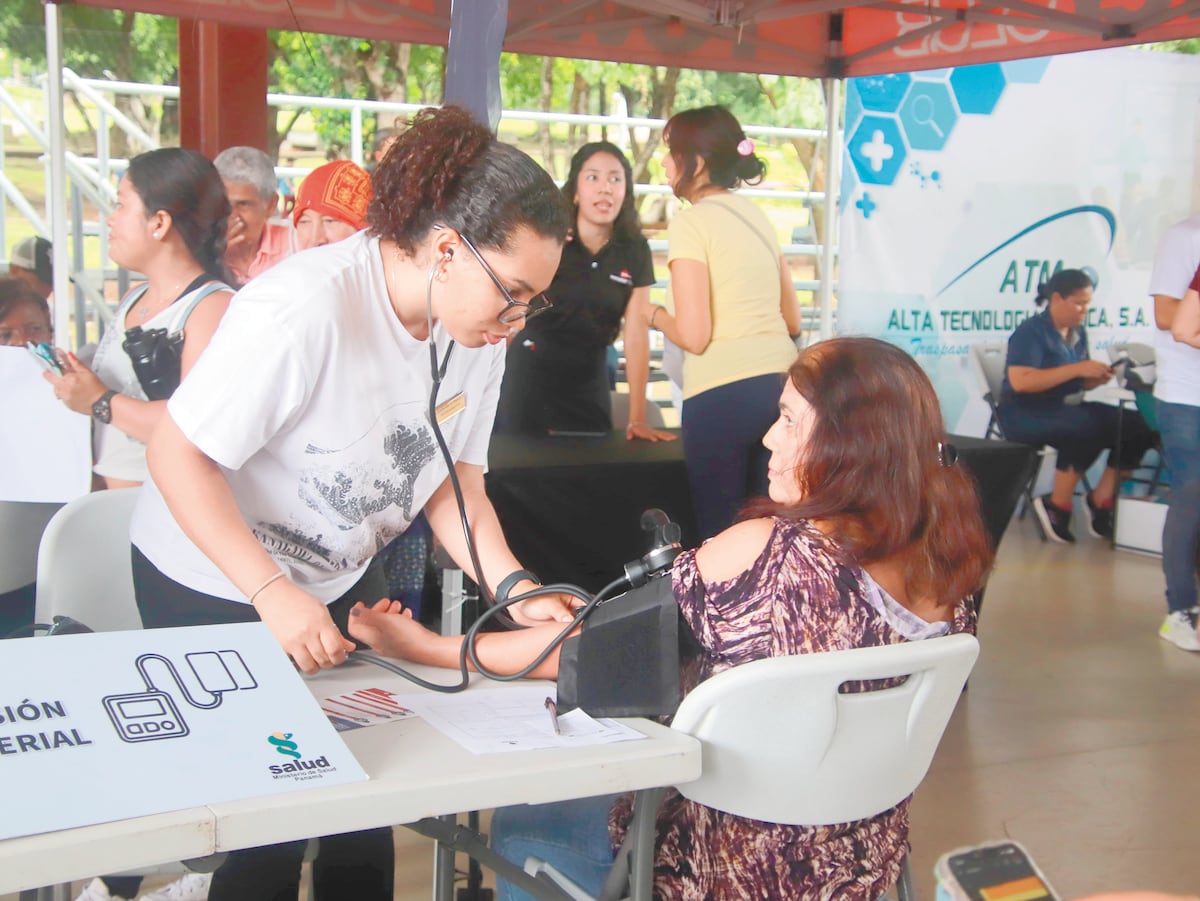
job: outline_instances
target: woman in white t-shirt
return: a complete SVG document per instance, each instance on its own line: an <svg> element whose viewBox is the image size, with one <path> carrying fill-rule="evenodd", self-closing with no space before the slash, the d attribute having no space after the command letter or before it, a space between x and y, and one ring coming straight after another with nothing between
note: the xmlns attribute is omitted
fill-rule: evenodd
<svg viewBox="0 0 1200 901"><path fill-rule="evenodd" d="M128 487L146 480L145 443L167 408L165 399L150 400L142 379L157 381L153 392L164 398L171 384L189 370L208 343L232 297L223 262L226 227L230 209L223 183L211 162L197 152L181 148L163 148L135 156L119 186L116 205L108 220L110 257L117 265L146 275L146 281L128 292L97 348L90 369L72 353L59 352L65 375L46 374L57 395L70 409L93 418L93 472L100 487ZM137 327L145 333L158 328L183 338L175 371L139 374L125 346L128 330ZM159 356L160 366L168 355Z"/></svg>
<svg viewBox="0 0 1200 901"><path fill-rule="evenodd" d="M151 477L143 489L131 528L135 590L143 620L148 627L262 620L299 667L309 673L342 663L355 645L344 637L348 612L355 601L375 602L387 594L381 567L370 561L423 510L434 533L465 572L505 595L537 585L510 551L483 486L486 456L503 370L506 339L539 306L558 265L570 215L551 177L523 152L498 141L464 109L422 110L374 173L368 231L289 257L243 287L204 356L172 398L147 451ZM322 841L320 854L348 848L334 867L318 867L317 898L390 899L390 835L386 831ZM303 843L234 853L213 876L210 901L275 897L298 881ZM530 599L510 609L523 624L572 619L566 598L554 595ZM478 558L478 569L468 549L442 444L458 479Z"/></svg>

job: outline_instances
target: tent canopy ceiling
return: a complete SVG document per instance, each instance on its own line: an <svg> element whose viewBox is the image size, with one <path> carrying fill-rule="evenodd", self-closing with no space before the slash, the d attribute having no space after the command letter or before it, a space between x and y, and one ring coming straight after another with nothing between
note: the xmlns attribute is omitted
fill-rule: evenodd
<svg viewBox="0 0 1200 901"><path fill-rule="evenodd" d="M881 0L871 3L823 0L508 0L508 27L503 49L519 53L720 70L803 76L856 76L962 65L1189 37L1200 33L1200 0ZM77 0L89 5L219 21L229 24L439 45L447 44L451 0Z"/></svg>

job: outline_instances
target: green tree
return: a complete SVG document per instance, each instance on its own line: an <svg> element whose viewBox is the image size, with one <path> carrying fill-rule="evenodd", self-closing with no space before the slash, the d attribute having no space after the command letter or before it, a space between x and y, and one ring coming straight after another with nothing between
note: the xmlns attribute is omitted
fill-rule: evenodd
<svg viewBox="0 0 1200 901"><path fill-rule="evenodd" d="M271 32L272 43L268 90L299 95L432 104L441 101L444 52L441 47L320 35L287 31ZM328 155L346 155L350 139L350 114L344 111L314 110L312 115L320 141ZM377 121L364 123L364 141L369 144L376 129L393 126L395 114L381 114ZM303 110L297 108L277 127L272 149L277 152L280 143Z"/></svg>
<svg viewBox="0 0 1200 901"><path fill-rule="evenodd" d="M59 6L63 37L64 63L83 77L162 84L176 83L178 78L178 45L176 20L121 10L108 10L79 5L65 4ZM40 0L6 0L0 7L0 43L15 57L38 69L46 67L44 9ZM114 102L156 140L162 141L164 103L119 95ZM95 126L86 108L70 93L69 97L94 133ZM120 130L113 133L113 152L118 155L127 152ZM167 104L166 111L169 121L174 122L172 104Z"/></svg>

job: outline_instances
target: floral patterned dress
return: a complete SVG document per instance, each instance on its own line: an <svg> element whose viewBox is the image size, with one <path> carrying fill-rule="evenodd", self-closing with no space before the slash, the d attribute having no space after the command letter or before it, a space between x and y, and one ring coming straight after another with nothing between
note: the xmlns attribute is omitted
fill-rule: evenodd
<svg viewBox="0 0 1200 901"><path fill-rule="evenodd" d="M694 550L680 556L673 570L673 587L683 615L704 651L683 670L684 691L713 675L755 659L896 643L975 629L974 605L967 599L958 605L951 623L927 623L886 595L863 570L840 559L832 542L808 523L776 519L769 543L750 569L726 582L705 582L697 569ZM682 901L728 901L732 899L787 899L791 901L875 901L896 881L907 845L908 799L875 817L825 828L781 825L742 818L700 805L670 790L658 812L654 897ZM610 816L610 834L618 847L631 817L632 795L619 799Z"/></svg>

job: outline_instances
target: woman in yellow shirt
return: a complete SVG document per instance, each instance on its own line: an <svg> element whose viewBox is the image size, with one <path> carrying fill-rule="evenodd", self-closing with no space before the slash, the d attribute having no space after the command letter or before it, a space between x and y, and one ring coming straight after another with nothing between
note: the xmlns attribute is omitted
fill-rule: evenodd
<svg viewBox="0 0 1200 901"><path fill-rule="evenodd" d="M648 322L684 350L682 423L684 451L698 527L705 539L729 526L745 499L767 493L767 455L761 442L775 418L783 375L797 355L792 337L801 331L800 311L790 273L765 213L732 190L743 184L758 184L767 168L733 115L722 106L710 106L675 114L663 129L668 150L662 162L673 193L690 204L672 219L668 229L669 294L675 312L652 306Z"/></svg>

